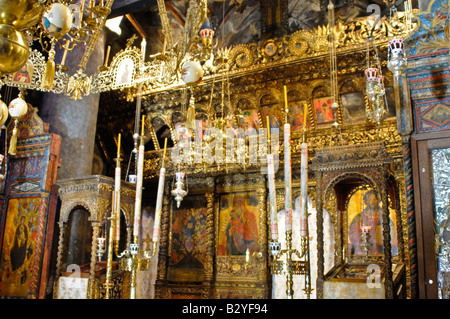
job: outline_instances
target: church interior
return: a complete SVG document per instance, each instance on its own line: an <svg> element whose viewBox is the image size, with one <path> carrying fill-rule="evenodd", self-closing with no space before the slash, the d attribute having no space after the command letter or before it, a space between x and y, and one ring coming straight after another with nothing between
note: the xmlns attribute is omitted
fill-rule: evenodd
<svg viewBox="0 0 450 319"><path fill-rule="evenodd" d="M0 125L0 299L450 299L450 3L445 0L21 0L17 1L0 0Z"/></svg>

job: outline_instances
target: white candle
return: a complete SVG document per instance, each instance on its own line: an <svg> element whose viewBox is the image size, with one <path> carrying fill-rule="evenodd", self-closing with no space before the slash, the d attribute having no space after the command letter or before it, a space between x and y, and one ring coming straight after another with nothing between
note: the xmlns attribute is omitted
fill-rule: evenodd
<svg viewBox="0 0 450 319"><path fill-rule="evenodd" d="M145 147L143 143L140 143L138 150L137 174L136 189L135 207L134 222L133 231L133 235L138 238L140 230L141 208L142 197L143 175L144 157L144 153ZM142 136L144 129L144 124L145 114L142 117Z"/></svg>
<svg viewBox="0 0 450 319"><path fill-rule="evenodd" d="M285 232L292 231L292 201L291 170L291 165L290 142L291 144L290 135L290 125L288 121L288 109L287 90L285 85L284 87L285 114L284 135L284 170L285 192Z"/></svg>
<svg viewBox="0 0 450 319"><path fill-rule="evenodd" d="M290 144L290 124L285 124L284 127L284 170L285 192L285 231L292 231L292 206L291 171L291 167Z"/></svg>
<svg viewBox="0 0 450 319"><path fill-rule="evenodd" d="M300 196L301 201L300 206L301 213L300 214L300 236L305 237L307 236L307 230L308 232L307 223L307 193L308 171L308 152L307 143L301 143L301 166L300 170L301 186L301 192Z"/></svg>
<svg viewBox="0 0 450 319"><path fill-rule="evenodd" d="M271 237L272 241L278 241L278 226L277 215L276 202L275 187L274 170L273 155L271 154L267 154L268 174L269 201L270 219L270 225Z"/></svg>
<svg viewBox="0 0 450 319"><path fill-rule="evenodd" d="M118 136L117 159L117 164L115 170L115 184L113 200L113 207L112 214L115 218L114 241L119 241L120 237L120 190L121 178L120 155L121 139L121 135L119 132Z"/></svg>
<svg viewBox="0 0 450 319"><path fill-rule="evenodd" d="M153 235L152 239L153 243L154 243L158 242L160 234L160 223L162 208L162 200L164 191L165 175L165 170L164 163L167 145L167 137L165 140L163 157L162 166L160 170L160 173L158 185L156 205L155 212L155 217L153 229Z"/></svg>

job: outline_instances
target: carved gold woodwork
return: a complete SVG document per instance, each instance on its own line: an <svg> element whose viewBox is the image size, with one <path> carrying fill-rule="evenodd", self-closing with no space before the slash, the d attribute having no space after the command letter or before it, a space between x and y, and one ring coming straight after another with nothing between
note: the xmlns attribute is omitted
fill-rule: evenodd
<svg viewBox="0 0 450 319"><path fill-rule="evenodd" d="M256 109L261 127L266 128L266 122L263 118L263 98L269 94L274 105L284 106L283 85L287 87L289 103L301 101L307 105L310 128L306 131L310 164L318 151L327 148L356 148L362 144L385 145L385 155L391 158L390 173L395 184L402 189L403 179L402 140L397 131L396 117L386 118L379 127L366 120L345 123L340 95L350 93L365 93L366 41L370 30L363 19L345 25L338 23L334 31L338 40L337 46L339 106L336 119L340 127L317 125L314 112L314 99L329 96L330 78L330 65L327 40L328 30L326 26L311 30L302 30L278 39L269 39L259 44L243 44L230 48L226 66L218 69L227 71L226 76L229 81L229 92L225 92L225 99L231 103L225 111L234 114L234 122L245 110ZM204 298L223 298L246 295L261 299L268 296L269 271L267 265L267 189L264 175L259 171L267 164L263 161L249 165L185 164L175 165L170 157L170 148L165 163L167 176L173 176L176 170L181 169L187 174L192 192L208 198L208 244L214 245L213 252L208 252L205 270L205 281L199 285L176 285L166 281L171 232L170 228L172 204L170 186L166 185L161 223L161 237L156 290L156 298L169 298L176 294L194 295ZM265 230L261 241L263 249L259 260L254 258L247 262L243 256L217 256L218 247L219 199L221 194L250 190L257 190L260 205L260 227ZM156 150L145 152L144 178L151 185L158 176L163 152L158 144L156 133L159 126L167 125L174 140L175 123L185 121L183 110L187 108L187 87L174 85L166 88L147 87L143 86L142 105L148 116L151 135ZM215 115L221 112L222 73L206 75L202 82L192 90L198 116ZM331 219L336 228L337 218L334 195L321 188L322 181L314 179L311 170L308 185L308 195L312 200L312 205L319 210L325 209L331 213ZM291 132L292 184L294 199L299 195L300 155L302 134L301 130ZM394 29L383 19L380 29L375 30L373 36L379 52L387 55L387 39ZM278 212L284 208L284 191L283 170L279 169L276 175L277 201ZM401 225L406 226L404 193L400 195ZM280 134L279 145L279 167L283 168L283 138ZM385 70L385 87L393 86L392 74ZM274 54L268 55L265 51L266 45L276 49ZM404 24L401 20L396 31L405 32ZM137 91L130 89L129 96L135 96ZM401 245L399 255L407 249ZM319 278L318 295L322 293ZM380 65L386 70L386 60ZM326 195L329 201L319 200ZM403 239L407 237L407 233L402 233ZM360 109L366 108L363 102Z"/></svg>
<svg viewBox="0 0 450 319"><path fill-rule="evenodd" d="M394 287L394 281L392 267L395 261L398 265L403 265L406 261L404 252L405 248L403 238L404 234L402 224L397 224L399 254L393 258L391 250L389 215L389 204L395 204L395 212L397 219L401 220L398 185L394 177L394 159L388 152L383 142L372 142L359 144L321 148L317 149L310 168L315 172L316 188L318 254L318 272L317 289L319 298L324 298L324 281L338 279L330 279L324 274L323 235L323 213L324 209L330 214L335 230L336 254L335 261L336 265L362 265L370 263L383 265L384 294L386 298L394 298L398 287ZM382 203L382 219L384 255L363 257L355 255L349 255L346 248L348 235L348 226L346 217L348 200L351 191L359 185L368 185L376 191L378 200Z"/></svg>
<svg viewBox="0 0 450 319"><path fill-rule="evenodd" d="M68 233L67 224L71 213L78 207L83 207L89 214L89 221L91 222L93 231L91 241L91 257L88 288L87 294L88 298L97 299L102 297L104 293L103 288L104 276L97 277L95 273L97 261L97 239L100 234L100 222L106 218L108 213L111 209L112 201L112 194L114 191L114 179L110 177L98 175L95 175L86 177L60 180L58 183L61 202L60 218L58 223L60 228L60 233L57 257L56 272L57 279L61 276L63 263L63 259L66 237ZM131 226L133 222L135 189L135 185L122 181L121 186L121 207L127 228L127 236L126 241L128 246L131 240ZM115 296L123 298L127 293L127 289L129 280L126 273L120 272L113 276L119 290L114 292ZM55 280L55 296L57 299L58 293L58 280Z"/></svg>

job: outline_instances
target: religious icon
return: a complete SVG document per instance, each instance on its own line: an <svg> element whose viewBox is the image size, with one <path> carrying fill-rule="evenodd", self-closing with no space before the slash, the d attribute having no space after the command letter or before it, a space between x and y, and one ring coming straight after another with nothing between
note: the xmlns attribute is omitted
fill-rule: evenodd
<svg viewBox="0 0 450 319"><path fill-rule="evenodd" d="M206 198L202 196L198 197L194 196L189 196L183 200L183 207L177 208L174 206L171 231L172 235L170 255L169 259L168 276L169 280L194 281L202 280L204 271L204 267L206 252L206 237L207 233L206 224Z"/></svg>
<svg viewBox="0 0 450 319"><path fill-rule="evenodd" d="M341 95L341 100L343 112L343 119L346 124L361 122L365 122L367 119L365 111L365 107L364 96L362 92L352 92L354 93L349 93Z"/></svg>
<svg viewBox="0 0 450 319"><path fill-rule="evenodd" d="M258 132L260 128L260 123L258 111L255 109L251 109L243 111L242 115L240 118L239 122L239 126L243 129L244 129L245 134L249 136L258 134Z"/></svg>
<svg viewBox="0 0 450 319"><path fill-rule="evenodd" d="M21 69L15 72L12 77L12 81L13 83L29 85L31 82L33 74L33 64L30 62L28 62L23 65Z"/></svg>
<svg viewBox="0 0 450 319"><path fill-rule="evenodd" d="M222 195L220 201L220 221L218 255L244 255L253 253L259 251L259 229L258 225L259 221L259 205L255 192L247 192L243 193L239 193Z"/></svg>
<svg viewBox="0 0 450 319"><path fill-rule="evenodd" d="M36 257L40 250L35 246L43 244L38 239L40 235L37 225L40 203L40 199L36 198L14 198L9 201L6 221L6 225L0 259L0 295L4 296L27 297L31 294L36 293L32 288L36 286L38 279L37 277L39 264L36 264Z"/></svg>
<svg viewBox="0 0 450 319"><path fill-rule="evenodd" d="M298 102L294 102L289 105L289 120L291 127L291 131L301 130L303 129L304 113L305 109L307 109L307 105L305 101L300 101ZM311 125L310 124L308 120L307 121L307 127Z"/></svg>
<svg viewBox="0 0 450 319"><path fill-rule="evenodd" d="M365 253L361 245L362 243L361 234L364 230L369 233L369 237L372 245L369 251L369 255L384 255L382 216L381 200L379 201L376 191L373 189L366 190L364 189L360 189L353 194L349 202L348 211L349 224L348 233L349 237L348 248L350 255L362 255ZM390 217L391 249L393 254L397 254L397 245L396 228L393 220L395 217L395 212L390 212Z"/></svg>
<svg viewBox="0 0 450 319"><path fill-rule="evenodd" d="M116 77L115 79L116 85L130 85L133 79L134 67L134 63L132 59L130 58L126 58L122 60L118 66L117 71Z"/></svg>
<svg viewBox="0 0 450 319"><path fill-rule="evenodd" d="M318 125L323 124L331 123L334 122L335 118L335 114L332 110L330 105L334 102L332 98L322 98L320 99L315 99L314 102L314 109L316 122Z"/></svg>

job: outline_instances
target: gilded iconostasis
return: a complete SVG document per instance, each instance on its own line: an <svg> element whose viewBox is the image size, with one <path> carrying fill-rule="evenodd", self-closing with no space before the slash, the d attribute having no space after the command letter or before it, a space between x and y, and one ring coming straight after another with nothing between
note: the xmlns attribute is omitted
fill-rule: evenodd
<svg viewBox="0 0 450 319"><path fill-rule="evenodd" d="M446 78L439 73L448 71L448 4L441 0L424 1L350 0L205 0L141 1L105 1L112 8L99 39L101 51L89 46L93 59L103 60L98 66L87 67L81 63L76 74L57 64L53 85L47 86L47 65L51 66L53 50L44 55L33 49L26 64L5 79L2 95L11 100L19 89L32 115L7 121L5 131L13 137L0 143L4 147L10 146L8 162L11 172L4 185L0 271L0 294L5 297L76 299L287 299L342 298L399 299L423 297L423 261L418 256L418 249L426 250L422 209L415 215L414 180L420 158L415 140L419 134L444 134L448 128L448 90ZM49 106L78 105L72 123L83 122L79 130L70 127L70 117L48 124L39 118L51 119ZM70 174L70 168L86 165L74 150L93 149L86 174ZM435 258L444 261L446 225L442 226ZM435 290L444 298L449 286L441 280ZM439 197L440 220L445 220L444 196ZM441 262L437 276L446 277L445 262ZM66 55L69 48L59 47L55 56ZM95 122L95 127L83 133L90 120ZM54 151L61 146L62 162ZM56 96L62 92L69 103Z"/></svg>

